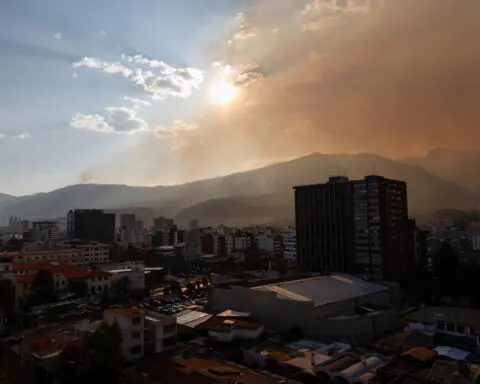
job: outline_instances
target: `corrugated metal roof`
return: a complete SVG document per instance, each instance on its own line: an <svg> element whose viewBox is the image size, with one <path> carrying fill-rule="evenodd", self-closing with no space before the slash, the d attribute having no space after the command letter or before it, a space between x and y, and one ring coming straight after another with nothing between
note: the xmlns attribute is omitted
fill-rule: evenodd
<svg viewBox="0 0 480 384"><path fill-rule="evenodd" d="M271 291L277 292L277 298L304 301L313 301L316 306L320 306L336 302L366 295L391 289L384 285L363 280L363 279L347 275L329 275L298 280L274 284L255 287L252 289Z"/></svg>

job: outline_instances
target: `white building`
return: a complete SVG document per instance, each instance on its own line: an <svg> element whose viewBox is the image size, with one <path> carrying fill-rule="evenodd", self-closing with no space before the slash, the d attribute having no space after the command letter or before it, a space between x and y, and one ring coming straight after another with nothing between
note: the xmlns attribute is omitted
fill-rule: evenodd
<svg viewBox="0 0 480 384"><path fill-rule="evenodd" d="M296 253L296 231L293 229L288 229L290 230L284 232L283 236L284 254L284 259L290 262L296 262L297 258Z"/></svg>
<svg viewBox="0 0 480 384"><path fill-rule="evenodd" d="M260 233L256 235L255 236L256 244L258 249L262 251L271 252L275 251L274 250L274 238L271 233Z"/></svg>
<svg viewBox="0 0 480 384"><path fill-rule="evenodd" d="M102 270L111 274L112 287L122 279L126 278L128 279L128 283L127 287L128 291L133 291L140 290L145 288L145 270L143 261L129 261L120 263L99 264L97 267Z"/></svg>
<svg viewBox="0 0 480 384"><path fill-rule="evenodd" d="M475 222L470 225L469 232L469 236L471 240L472 244L473 250L476 251L480 250L480 223L476 222Z"/></svg>
<svg viewBox="0 0 480 384"><path fill-rule="evenodd" d="M104 320L110 324L117 321L122 331L123 339L123 352L127 361L135 360L145 356L157 354L175 346L177 333L177 325L174 317L138 308L111 308L104 311Z"/></svg>
<svg viewBox="0 0 480 384"><path fill-rule="evenodd" d="M243 234L232 234L225 237L226 241L226 250L227 256L235 252L244 252L252 246L252 237L247 234L241 233Z"/></svg>

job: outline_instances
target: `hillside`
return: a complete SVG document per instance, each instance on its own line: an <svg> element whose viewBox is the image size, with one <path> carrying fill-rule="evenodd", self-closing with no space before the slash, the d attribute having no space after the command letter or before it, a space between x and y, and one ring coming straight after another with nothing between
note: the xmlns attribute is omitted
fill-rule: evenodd
<svg viewBox="0 0 480 384"><path fill-rule="evenodd" d="M480 194L480 179L478 169L480 162L480 151L468 150L435 149L431 151L424 157L413 157L401 159L404 163L421 166L428 172L448 181L454 182L461 185L477 194Z"/></svg>
<svg viewBox="0 0 480 384"><path fill-rule="evenodd" d="M344 155L325 155L317 153L287 162L276 164L246 172L174 186L140 187L133 187L122 185L105 185L87 184L70 186L50 192L8 199L0 203L0 222L5 223L12 214L29 219L63 216L70 208L100 208L111 209L115 208L144 207L154 209L155 213L171 216L177 215L181 221L193 218L207 221L226 220L230 218L244 222L280 218L293 214L293 195L292 186L296 185L325 182L331 175L345 174L351 178L359 178L372 173L374 168L376 174L407 181L408 185L410 210L412 214L429 213L441 208L450 209L470 209L478 205L479 200L477 195L455 183L446 181L428 172L421 167L380 157L372 154Z"/></svg>

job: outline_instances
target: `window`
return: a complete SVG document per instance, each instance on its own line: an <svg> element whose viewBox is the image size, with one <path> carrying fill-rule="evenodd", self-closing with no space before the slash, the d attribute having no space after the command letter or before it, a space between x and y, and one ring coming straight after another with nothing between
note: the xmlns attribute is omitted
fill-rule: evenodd
<svg viewBox="0 0 480 384"><path fill-rule="evenodd" d="M141 324L141 317L137 316L138 317L133 317L131 321L132 324L135 325Z"/></svg>
<svg viewBox="0 0 480 384"><path fill-rule="evenodd" d="M133 332L131 335L131 339L133 340L137 340L141 338L141 332Z"/></svg>
<svg viewBox="0 0 480 384"><path fill-rule="evenodd" d="M131 348L130 349L130 354L133 355L137 355L141 354L142 350L142 347L140 346L135 346Z"/></svg>

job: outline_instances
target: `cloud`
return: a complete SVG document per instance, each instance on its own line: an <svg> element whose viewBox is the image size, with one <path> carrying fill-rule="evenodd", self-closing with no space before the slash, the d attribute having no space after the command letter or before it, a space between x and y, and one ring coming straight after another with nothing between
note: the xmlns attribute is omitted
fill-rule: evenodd
<svg viewBox="0 0 480 384"><path fill-rule="evenodd" d="M62 35L60 32L58 32L54 34L54 38L57 40L61 40L63 36Z"/></svg>
<svg viewBox="0 0 480 384"><path fill-rule="evenodd" d="M146 100L142 100L137 98L133 98L128 96L125 96L123 100L128 101L132 103L134 107L134 108L138 109L142 107L148 106L152 105L150 104L152 103Z"/></svg>
<svg viewBox="0 0 480 384"><path fill-rule="evenodd" d="M144 131L148 131L149 127L147 123L144 119L137 116L137 110L128 108L123 106L117 107L104 107L104 114L86 114L78 113L71 119L70 126L74 128L103 133L109 133L129 135Z"/></svg>
<svg viewBox="0 0 480 384"><path fill-rule="evenodd" d="M203 80L203 75L202 71L192 68L178 68L157 60L148 59L141 55L130 56L122 55L122 59L131 65L127 66L119 62L108 62L98 58L86 57L73 63L73 68L87 67L85 68L96 69L108 74L117 74L123 76L142 88L152 99L157 100L164 99L171 96L185 98L191 96L193 89L198 88Z"/></svg>
<svg viewBox="0 0 480 384"><path fill-rule="evenodd" d="M12 134L6 134L0 133L0 140L5 139L19 140L23 140L28 139L33 137L30 133L26 132L20 132L22 133Z"/></svg>
<svg viewBox="0 0 480 384"><path fill-rule="evenodd" d="M186 172L185 178L207 173L221 162L223 171L227 172L253 158L277 158L279 153L287 157L318 151L327 153L344 152L373 152L392 157L421 154L435 147L480 148L480 109L475 105L480 96L480 47L477 41L480 34L480 1L452 0L329 1L314 0L305 7L295 0L258 0L243 12L244 18L257 32L254 37L236 42L233 54L226 54L225 41L217 41L218 50L213 50L210 61L217 62L216 70L228 64L240 79L256 78L245 73L260 73L262 81L255 81L242 88L236 101L228 108L208 107L197 121L200 128L181 136L188 143L177 158ZM262 70L244 71L241 66L249 63L256 65ZM276 33L270 32L279 27Z"/></svg>
<svg viewBox="0 0 480 384"><path fill-rule="evenodd" d="M24 132L11 136L11 138L16 139L23 140L27 139L32 138L32 135L30 133L26 132Z"/></svg>

